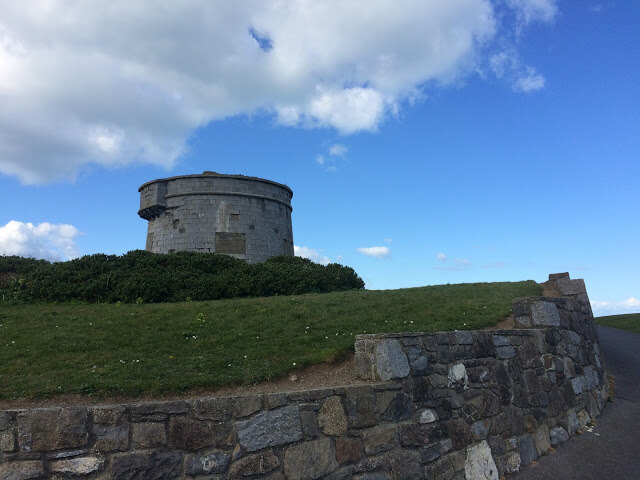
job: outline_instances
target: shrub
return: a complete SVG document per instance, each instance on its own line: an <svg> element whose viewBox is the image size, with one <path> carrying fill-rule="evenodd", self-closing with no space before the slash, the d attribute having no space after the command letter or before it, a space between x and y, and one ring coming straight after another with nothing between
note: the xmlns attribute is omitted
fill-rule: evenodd
<svg viewBox="0 0 640 480"><path fill-rule="evenodd" d="M236 297L284 295L356 289L364 289L364 283L353 269L337 264L321 265L299 257L273 257L262 263L252 264L227 256L208 253L182 252L167 255L135 250L121 256L96 254L65 262L50 263L45 261L12 257L0 257L0 275L10 275L11 279L0 285L0 291L9 293L13 299L23 302L109 302L150 303L183 301L187 298L195 300L209 300Z"/></svg>

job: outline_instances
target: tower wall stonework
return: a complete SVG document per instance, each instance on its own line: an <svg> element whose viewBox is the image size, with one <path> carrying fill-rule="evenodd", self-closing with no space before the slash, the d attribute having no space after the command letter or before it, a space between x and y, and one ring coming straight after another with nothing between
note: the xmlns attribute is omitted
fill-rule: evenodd
<svg viewBox="0 0 640 480"><path fill-rule="evenodd" d="M293 256L293 239L291 219L291 199L293 194L290 188L285 185L263 179L238 175L226 175L208 172L198 175L179 176L150 181L140 186L140 216L148 221L146 250L156 253L172 253L176 251L188 251L226 254L252 263L261 262L272 256L282 255Z"/></svg>

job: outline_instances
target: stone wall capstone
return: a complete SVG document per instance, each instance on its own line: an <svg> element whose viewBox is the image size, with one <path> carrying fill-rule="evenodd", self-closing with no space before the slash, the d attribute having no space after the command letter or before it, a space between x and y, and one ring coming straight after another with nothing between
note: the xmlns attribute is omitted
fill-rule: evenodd
<svg viewBox="0 0 640 480"><path fill-rule="evenodd" d="M600 413L608 396L608 384L584 284L565 275L549 277L563 296L517 299L512 303L518 328L511 330L359 335L356 339L356 369L371 384L227 398L205 397L174 401L0 411L0 480L59 478L118 479L225 479L246 478L293 479L494 479L517 470L582 430Z"/></svg>

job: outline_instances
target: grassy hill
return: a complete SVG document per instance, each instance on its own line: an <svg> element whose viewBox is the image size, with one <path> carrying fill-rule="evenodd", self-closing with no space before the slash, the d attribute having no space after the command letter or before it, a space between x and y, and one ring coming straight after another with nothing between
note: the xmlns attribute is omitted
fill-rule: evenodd
<svg viewBox="0 0 640 480"><path fill-rule="evenodd" d="M597 324L626 330L636 333L640 333L640 313L633 314L627 314L608 316L598 317L595 319Z"/></svg>
<svg viewBox="0 0 640 480"><path fill-rule="evenodd" d="M0 399L52 396L61 393L81 393L107 396L112 393L128 394L182 392L195 387L207 388L231 384L252 383L281 376L298 366L333 360L352 350L355 334L366 333L478 329L493 325L510 313L512 298L541 294L541 287L533 281L511 283L490 283L447 285L384 291L357 290L333 293L158 304L16 305L0 304Z"/></svg>

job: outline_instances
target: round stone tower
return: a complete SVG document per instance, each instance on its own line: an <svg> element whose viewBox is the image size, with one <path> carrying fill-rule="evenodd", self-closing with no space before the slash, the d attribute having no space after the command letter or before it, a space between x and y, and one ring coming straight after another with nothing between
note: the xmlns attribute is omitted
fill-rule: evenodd
<svg viewBox="0 0 640 480"><path fill-rule="evenodd" d="M293 240L291 218L291 206L292 190L285 185L259 178L240 175L226 175L206 171L202 174L179 176L150 181L140 187L140 209L138 214L149 222L146 246L146 250L157 253L172 253L176 251L189 251L219 253L229 255L252 263L261 262L272 256L281 255L293 256Z"/></svg>

